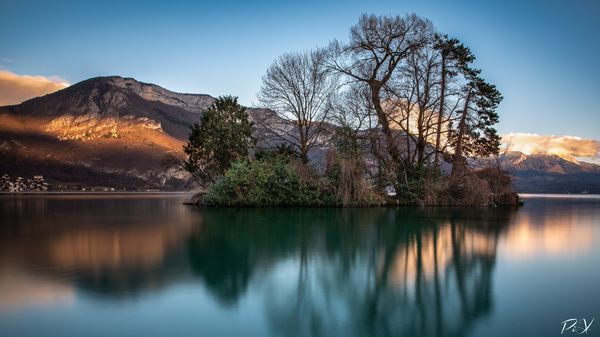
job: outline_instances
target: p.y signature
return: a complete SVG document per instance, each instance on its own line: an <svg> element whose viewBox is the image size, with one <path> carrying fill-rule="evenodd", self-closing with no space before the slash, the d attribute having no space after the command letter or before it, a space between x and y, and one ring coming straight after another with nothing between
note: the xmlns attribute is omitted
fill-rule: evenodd
<svg viewBox="0 0 600 337"><path fill-rule="evenodd" d="M561 322L562 326L561 335L566 332L569 332L579 334L587 334L591 326L594 321L594 317L589 322L584 318L580 319L576 318L571 318Z"/></svg>

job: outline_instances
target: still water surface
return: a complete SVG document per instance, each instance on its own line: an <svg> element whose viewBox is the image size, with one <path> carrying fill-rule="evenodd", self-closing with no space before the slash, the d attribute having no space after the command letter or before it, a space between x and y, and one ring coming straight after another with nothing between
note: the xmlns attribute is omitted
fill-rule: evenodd
<svg viewBox="0 0 600 337"><path fill-rule="evenodd" d="M431 336L560 336L562 320L574 317L599 320L587 335L600 335L600 198L553 198L527 197L525 206L519 209L426 208L346 209L202 209L182 205L183 195L59 195L51 196L0 196L0 336Z"/></svg>

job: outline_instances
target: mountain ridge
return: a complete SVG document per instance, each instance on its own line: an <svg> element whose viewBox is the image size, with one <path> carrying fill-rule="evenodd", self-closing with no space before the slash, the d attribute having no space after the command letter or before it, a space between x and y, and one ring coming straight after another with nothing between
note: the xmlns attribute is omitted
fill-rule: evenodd
<svg viewBox="0 0 600 337"><path fill-rule="evenodd" d="M190 125L200 120L202 112L214 102L215 98L205 94L177 93L156 85L118 76L102 76L85 80L53 93L30 99L19 105L0 106L0 174L30 177L34 175L45 175L52 182L80 188L86 186L105 186L132 189L184 189L191 186L191 181L186 174L177 170L174 163L168 164L167 158L179 160L185 158L182 149L187 139ZM513 177L518 191L540 193L600 193L600 165L573 162L554 155L533 154L527 155L520 152L509 151L499 157L500 163ZM247 108L251 117L262 116L276 117L267 109ZM275 144L263 139L261 145L268 147ZM316 154L319 158L324 156L322 151Z"/></svg>
<svg viewBox="0 0 600 337"><path fill-rule="evenodd" d="M91 78L50 94L28 100L20 104L0 107L0 153L4 159L0 165L0 172L15 175L46 175L56 183L86 186L102 185L107 186L115 185L132 189L177 189L189 185L189 180L184 174L164 165L167 156L182 158L182 148L187 137L190 124L200 119L201 112L212 104L215 98L204 94L179 94L155 85L117 76Z"/></svg>
<svg viewBox="0 0 600 337"><path fill-rule="evenodd" d="M556 155L546 154L533 154L527 155L518 151L508 151L501 155L499 159L500 165L514 177L514 181L517 191L521 192L536 193L600 193L600 165L583 162L573 162Z"/></svg>

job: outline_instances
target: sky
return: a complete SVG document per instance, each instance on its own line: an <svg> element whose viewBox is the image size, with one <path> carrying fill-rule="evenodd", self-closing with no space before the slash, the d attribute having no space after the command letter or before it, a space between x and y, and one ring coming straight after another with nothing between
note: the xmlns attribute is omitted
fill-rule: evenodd
<svg viewBox="0 0 600 337"><path fill-rule="evenodd" d="M499 134L525 134L567 136L598 140L600 133L600 0L440 1L416 0L370 1L284 1L93 1L54 1L0 0L0 72L11 75L41 76L58 83L74 83L95 76L118 75L156 84L177 92L204 93L216 96L227 94L238 96L242 104L253 105L264 73L273 60L282 53L324 46L333 39L346 40L351 27L362 13L389 15L415 13L431 20L437 29L464 42L477 56L476 64L486 79L497 85L505 98L499 109ZM0 91L9 92L0 85Z"/></svg>

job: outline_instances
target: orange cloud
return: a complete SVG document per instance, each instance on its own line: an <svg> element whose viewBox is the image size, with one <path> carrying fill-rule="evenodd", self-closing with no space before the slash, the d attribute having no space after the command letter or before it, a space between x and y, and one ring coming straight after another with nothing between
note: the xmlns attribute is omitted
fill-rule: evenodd
<svg viewBox="0 0 600 337"><path fill-rule="evenodd" d="M525 154L547 154L556 155L568 160L573 161L581 157L589 158L592 160L600 156L600 141L592 139L585 139L573 136L547 136L528 133L511 133L502 137L502 141L507 151L519 151Z"/></svg>
<svg viewBox="0 0 600 337"><path fill-rule="evenodd" d="M51 77L20 75L10 72L11 71L0 70L0 106L7 105L18 104L29 99L51 93L69 86L69 83L59 78Z"/></svg>

